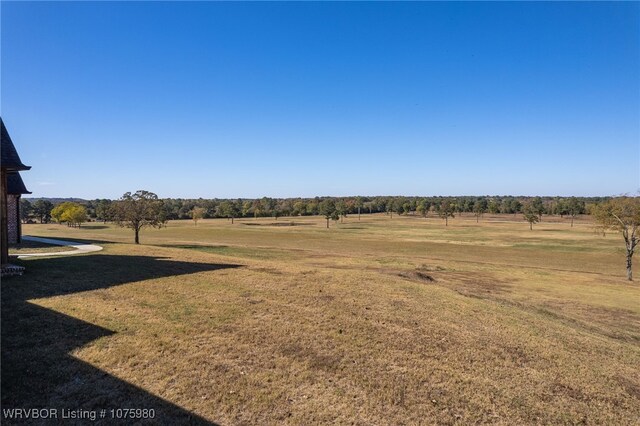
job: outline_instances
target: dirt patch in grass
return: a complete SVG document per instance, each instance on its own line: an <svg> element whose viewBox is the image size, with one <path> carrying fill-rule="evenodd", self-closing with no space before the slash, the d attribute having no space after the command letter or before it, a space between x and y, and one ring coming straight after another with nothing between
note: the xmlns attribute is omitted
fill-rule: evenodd
<svg viewBox="0 0 640 426"><path fill-rule="evenodd" d="M275 268L263 267L252 267L251 270L264 273L276 275L281 275L284 273L280 270Z"/></svg>
<svg viewBox="0 0 640 426"><path fill-rule="evenodd" d="M420 282L432 283L437 280L431 275L421 271L411 271L409 272L404 272L398 273L398 276L407 279Z"/></svg>
<svg viewBox="0 0 640 426"><path fill-rule="evenodd" d="M392 268L367 266L331 264L321 264L315 263L316 266L322 266L334 269L372 271L388 275L396 276L409 281L426 284L433 284L450 288L463 295L477 297L485 297L504 294L509 292L511 285L490 273L477 271L469 272L454 271L440 266L436 266L432 265L428 266L423 265L413 270L408 270Z"/></svg>
<svg viewBox="0 0 640 426"><path fill-rule="evenodd" d="M412 271L395 272L395 275L411 281L430 284L435 284L450 288L463 295L483 298L497 295L501 295L510 291L510 285L503 281L488 273L478 272L435 271L429 272L425 272L420 269Z"/></svg>

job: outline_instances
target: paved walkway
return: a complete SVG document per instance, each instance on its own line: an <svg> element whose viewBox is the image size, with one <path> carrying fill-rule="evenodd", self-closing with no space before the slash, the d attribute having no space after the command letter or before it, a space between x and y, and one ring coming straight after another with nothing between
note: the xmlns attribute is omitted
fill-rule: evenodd
<svg viewBox="0 0 640 426"><path fill-rule="evenodd" d="M61 246L66 246L76 248L72 251L50 252L26 254L19 254L17 258L43 257L50 256L65 256L81 254L99 251L103 249L103 247L96 245L62 240L28 236L23 236L22 239L25 240Z"/></svg>

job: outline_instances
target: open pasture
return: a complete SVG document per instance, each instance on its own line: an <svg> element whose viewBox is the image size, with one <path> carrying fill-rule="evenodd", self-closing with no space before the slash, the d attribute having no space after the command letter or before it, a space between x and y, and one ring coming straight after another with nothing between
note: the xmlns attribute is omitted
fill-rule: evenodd
<svg viewBox="0 0 640 426"><path fill-rule="evenodd" d="M352 216L328 229L320 217L269 218L229 220L171 221L165 229L143 229L139 246L134 245L131 230L94 222L77 229L56 225L24 225L24 234L98 243L106 248L102 252L77 257L24 260L27 274L2 281L3 406L77 405L100 408L107 404L156 409L161 424L176 418L224 424L307 424L311 423L404 424L538 423L639 424L640 416L640 284L626 282L621 235L599 236L587 219L578 219L572 228L567 220L546 217L531 232L519 216L485 216L478 225L474 216L456 217L445 227L442 219L377 215Z"/></svg>

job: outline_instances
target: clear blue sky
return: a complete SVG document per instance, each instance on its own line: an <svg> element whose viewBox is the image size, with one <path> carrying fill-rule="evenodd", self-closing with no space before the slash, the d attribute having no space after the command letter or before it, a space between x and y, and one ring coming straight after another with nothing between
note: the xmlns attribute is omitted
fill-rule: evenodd
<svg viewBox="0 0 640 426"><path fill-rule="evenodd" d="M605 195L636 191L640 186L640 3L15 3L1 2L1 114L25 163L34 166L23 178L35 196L117 197L129 190L148 189L163 197L233 197L343 195L472 195L476 194L551 195Z"/></svg>

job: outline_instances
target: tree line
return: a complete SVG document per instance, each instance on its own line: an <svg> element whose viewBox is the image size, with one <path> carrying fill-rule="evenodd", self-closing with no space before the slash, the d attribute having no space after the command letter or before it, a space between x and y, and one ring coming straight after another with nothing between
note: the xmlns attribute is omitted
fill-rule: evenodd
<svg viewBox="0 0 640 426"><path fill-rule="evenodd" d="M472 212L478 221L485 212L522 214L532 230L534 223L541 221L544 214L570 215L572 227L574 218L580 214L592 214L598 230L605 236L608 229L621 233L625 242L627 279L632 281L632 258L640 238L640 197L623 196L602 198L516 197L343 197L318 197L311 199L275 199L266 197L252 200L204 200L160 199L152 192L141 190L134 193L126 193L119 199L114 201L105 199L89 201L84 205L74 202L64 202L55 206L47 200L37 200L32 204L27 200L21 200L23 221L34 215L42 224L53 218L57 222L79 227L90 216L98 220L113 221L119 225L134 230L134 243L139 244L139 231L146 227L164 227L167 220L191 218L197 226L198 220L207 217L226 217L232 221L237 217L285 216L306 215L323 215L328 229L330 220L342 220L349 214L357 213L359 219L363 209L369 213L385 212L392 218L394 214L419 214L425 217L433 211L448 224L448 219L459 213Z"/></svg>
<svg viewBox="0 0 640 426"><path fill-rule="evenodd" d="M534 212L539 216L546 215L556 215L572 217L582 214L590 214L594 206L608 199L603 197L525 197L503 196L426 197L386 196L366 197L357 196L351 197L277 198L264 197L257 199L161 199L166 220L192 219L195 207L202 218L227 218L231 219L253 217L308 216L325 216L326 203L334 204L339 216L366 213L385 213L391 216L398 215L418 215L422 216L437 215L443 210L448 211L453 214L470 213L479 217L484 213L523 214ZM21 215L24 222L31 220L45 223L52 220L51 212L56 204L43 198L32 202L26 199L21 199ZM112 200L106 199L97 199L76 202L86 208L87 214L90 219L101 221L110 221Z"/></svg>

